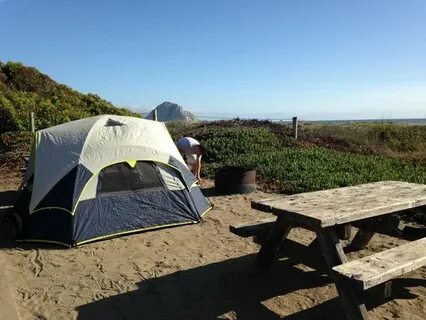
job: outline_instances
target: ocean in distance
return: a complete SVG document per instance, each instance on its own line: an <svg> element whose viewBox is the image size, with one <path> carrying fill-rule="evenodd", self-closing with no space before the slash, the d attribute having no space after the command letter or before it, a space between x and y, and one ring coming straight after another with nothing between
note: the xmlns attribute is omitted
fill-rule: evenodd
<svg viewBox="0 0 426 320"><path fill-rule="evenodd" d="M302 118L298 120L305 123L322 124L332 124L339 125L343 124L364 123L392 123L404 125L426 125L426 118L418 118L396 119L353 119L331 120L311 120ZM264 118L259 118L251 117L253 118L243 117L233 117L207 116L196 116L196 119L202 121L211 121L230 120L234 119L249 120L253 119L262 120L268 120L274 122L282 122L284 123L293 121L290 119L284 119L270 118L272 119Z"/></svg>
<svg viewBox="0 0 426 320"><path fill-rule="evenodd" d="M313 120L315 121L304 120L302 121L309 123L335 124L340 124L363 123L391 123L409 125L426 125L426 118L413 118L411 119L369 119L335 120Z"/></svg>

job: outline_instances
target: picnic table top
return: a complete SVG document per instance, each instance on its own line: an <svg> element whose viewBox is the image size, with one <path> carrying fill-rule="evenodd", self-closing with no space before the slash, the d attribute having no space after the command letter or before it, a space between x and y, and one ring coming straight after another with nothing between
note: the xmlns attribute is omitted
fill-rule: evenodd
<svg viewBox="0 0 426 320"><path fill-rule="evenodd" d="M305 224L315 227L325 227L348 223L394 212L422 206L426 206L426 185L395 181L382 181L354 186L290 195L283 195L278 197L262 200L252 201L252 208L272 213L278 216L282 214L288 215L294 221L298 223Z"/></svg>

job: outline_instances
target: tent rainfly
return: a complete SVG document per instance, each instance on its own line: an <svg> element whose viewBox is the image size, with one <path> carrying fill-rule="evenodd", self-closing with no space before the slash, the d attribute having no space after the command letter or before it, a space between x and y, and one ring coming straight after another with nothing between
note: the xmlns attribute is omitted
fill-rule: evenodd
<svg viewBox="0 0 426 320"><path fill-rule="evenodd" d="M47 242L73 246L114 236L158 228L199 222L204 213L211 208L209 201L203 196L194 176L192 176L163 123L131 117L108 115L102 115L70 122L36 132L35 140L19 199L15 208L22 221L22 228L17 240Z"/></svg>

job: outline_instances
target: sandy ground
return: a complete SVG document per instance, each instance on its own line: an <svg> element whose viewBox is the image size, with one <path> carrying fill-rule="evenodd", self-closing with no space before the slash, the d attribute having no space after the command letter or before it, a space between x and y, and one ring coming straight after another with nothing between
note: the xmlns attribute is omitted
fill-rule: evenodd
<svg viewBox="0 0 426 320"><path fill-rule="evenodd" d="M310 232L296 229L291 232L290 239L297 241L288 244L276 263L266 272L261 272L254 267L255 255L259 248L252 240L239 238L228 231L229 224L247 221L267 215L250 210L250 200L271 196L260 191L249 195L210 196L214 208L201 224L166 229L123 237L85 245L74 249L29 245L3 245L0 249L0 259L3 271L7 273L9 285L16 300L17 310L21 319L79 319L83 320L102 319L259 319L343 319L342 311L333 284L324 272L322 260L317 251L307 251L303 244L308 244L315 236ZM424 320L426 316L426 267L393 282L393 300L384 301L374 292L369 293L369 314L372 319L409 319ZM361 252L351 254L350 258L366 255L397 245L405 241L382 235L375 235L368 248ZM16 187L18 181L12 177L6 177L2 182L0 191ZM211 182L205 182L204 187L211 187ZM285 253L294 257L289 260Z"/></svg>

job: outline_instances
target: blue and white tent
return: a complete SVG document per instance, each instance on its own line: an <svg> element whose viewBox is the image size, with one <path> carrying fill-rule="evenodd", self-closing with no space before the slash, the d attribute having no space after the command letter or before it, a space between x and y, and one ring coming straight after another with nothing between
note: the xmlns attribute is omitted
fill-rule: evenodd
<svg viewBox="0 0 426 320"><path fill-rule="evenodd" d="M209 201L203 196L195 178L187 167L163 123L131 117L108 115L103 115L66 123L36 132L35 142L25 176L22 192L16 208L24 224L17 240L50 242L73 246L109 237L151 229L199 222L204 213L211 208Z"/></svg>

